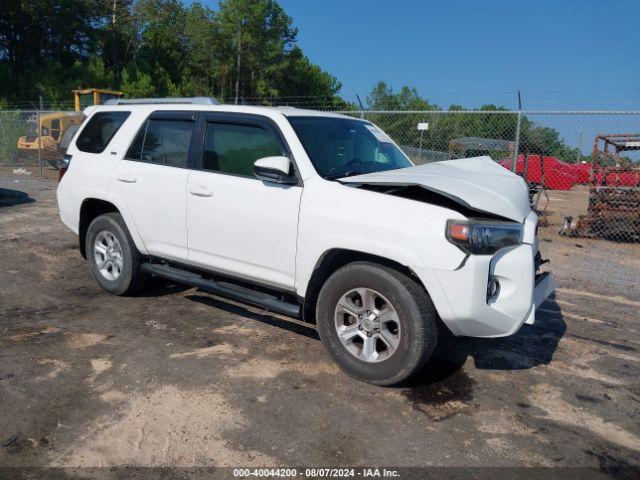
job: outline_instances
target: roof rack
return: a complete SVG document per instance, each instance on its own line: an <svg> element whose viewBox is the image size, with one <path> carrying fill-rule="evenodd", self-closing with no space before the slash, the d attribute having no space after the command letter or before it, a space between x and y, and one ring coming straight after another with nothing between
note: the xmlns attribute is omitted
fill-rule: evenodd
<svg viewBox="0 0 640 480"><path fill-rule="evenodd" d="M210 105L219 105L220 103L217 99L210 97L191 97L189 98L141 98L135 99L133 98L129 99L113 98L108 100L103 104L108 105L134 105L138 104L142 105L147 104L187 104Z"/></svg>

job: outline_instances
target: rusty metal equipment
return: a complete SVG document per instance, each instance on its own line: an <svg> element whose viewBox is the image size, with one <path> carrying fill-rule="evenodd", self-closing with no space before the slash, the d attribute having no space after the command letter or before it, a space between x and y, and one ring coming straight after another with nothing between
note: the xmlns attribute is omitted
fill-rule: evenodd
<svg viewBox="0 0 640 480"><path fill-rule="evenodd" d="M592 184L590 188L587 215L581 215L574 223L572 217L566 217L560 234L574 237L578 236L599 237L622 242L640 242L640 164L621 158L621 152L640 151L640 134L600 134L595 137L592 168Z"/></svg>
<svg viewBox="0 0 640 480"><path fill-rule="evenodd" d="M619 168L620 164L620 153L626 151L640 150L640 134L598 134L595 138L594 142L593 157L593 162L606 166L612 164ZM603 146L602 151L600 148L601 141Z"/></svg>
<svg viewBox="0 0 640 480"><path fill-rule="evenodd" d="M483 155L489 152L506 152L512 158L515 147L515 142L509 140L477 137L464 137L450 140L449 145L449 158L451 159L468 157L470 153L473 155L482 152Z"/></svg>

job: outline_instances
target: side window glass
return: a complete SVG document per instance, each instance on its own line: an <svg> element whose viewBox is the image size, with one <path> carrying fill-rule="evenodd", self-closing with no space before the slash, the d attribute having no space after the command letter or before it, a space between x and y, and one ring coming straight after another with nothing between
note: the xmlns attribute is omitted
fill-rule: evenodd
<svg viewBox="0 0 640 480"><path fill-rule="evenodd" d="M175 167L187 167L189 149L194 127L194 122L190 120L174 119L157 119L151 118L146 122L138 133L125 158Z"/></svg>
<svg viewBox="0 0 640 480"><path fill-rule="evenodd" d="M274 134L268 130L259 126L238 124L231 124L208 122L206 128L202 165L203 170L253 177L254 162L261 158L272 156L283 155L280 143Z"/></svg>
<svg viewBox="0 0 640 480"><path fill-rule="evenodd" d="M61 124L60 119L55 119L51 121L51 136L56 140L58 140L60 136L61 128Z"/></svg>
<svg viewBox="0 0 640 480"><path fill-rule="evenodd" d="M134 141L131 145L125 156L126 159L140 161L142 156L142 149L144 141L148 123L148 121L145 121L135 137Z"/></svg>
<svg viewBox="0 0 640 480"><path fill-rule="evenodd" d="M81 151L91 153L102 153L105 149L115 134L129 116L130 112L119 111L117 112L99 112L93 115L76 140L76 146Z"/></svg>

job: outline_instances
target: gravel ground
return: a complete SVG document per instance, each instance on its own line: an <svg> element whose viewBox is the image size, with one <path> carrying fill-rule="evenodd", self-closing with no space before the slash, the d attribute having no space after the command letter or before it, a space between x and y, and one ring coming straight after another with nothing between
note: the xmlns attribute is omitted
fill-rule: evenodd
<svg viewBox="0 0 640 480"><path fill-rule="evenodd" d="M550 260L558 285L557 294L540 307L535 324L506 339L444 339L435 358L421 375L404 388L380 388L357 382L341 372L326 355L313 326L221 299L200 291L157 281L139 297L112 298L97 287L77 249L77 238L58 221L54 181L6 173L0 179L0 299L0 465L85 467L126 466L347 466L590 467L592 475L632 478L624 467L640 466L640 342L638 322L640 302L640 251L637 245L619 245L599 240L560 238L554 225L540 231L542 251Z"/></svg>

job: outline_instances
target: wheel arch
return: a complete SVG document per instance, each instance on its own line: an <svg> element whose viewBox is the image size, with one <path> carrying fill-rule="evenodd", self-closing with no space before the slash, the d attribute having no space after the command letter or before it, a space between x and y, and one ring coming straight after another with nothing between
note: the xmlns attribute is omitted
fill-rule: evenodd
<svg viewBox="0 0 640 480"><path fill-rule="evenodd" d="M362 251L340 248L333 248L323 253L317 261L310 278L305 291L302 313L304 320L310 323L315 323L315 313L317 300L320 290L331 274L340 268L350 263L358 261L367 261L391 268L412 278L428 293L426 287L412 269L395 260Z"/></svg>
<svg viewBox="0 0 640 480"><path fill-rule="evenodd" d="M136 246L140 252L145 252L146 250L136 230L132 226L123 210L115 203L109 200L91 197L83 200L80 209L79 224L78 229L79 247L82 255L86 260L86 254L85 241L88 228L92 221L99 216L108 213L119 213L122 217Z"/></svg>

